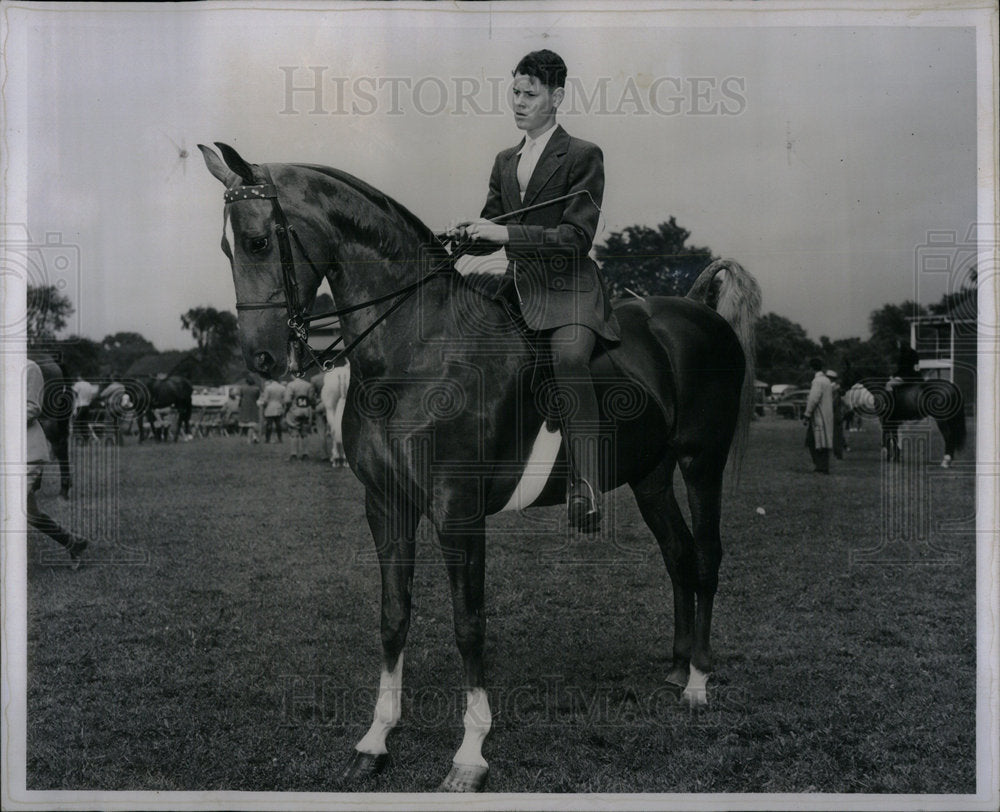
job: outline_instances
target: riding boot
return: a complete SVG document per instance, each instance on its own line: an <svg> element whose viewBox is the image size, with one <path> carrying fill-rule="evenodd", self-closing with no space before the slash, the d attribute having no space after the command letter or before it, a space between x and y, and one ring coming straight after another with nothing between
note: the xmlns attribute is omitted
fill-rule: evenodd
<svg viewBox="0 0 1000 812"><path fill-rule="evenodd" d="M553 330L550 340L550 347L554 354L552 368L558 412L560 413L569 468L568 513L570 523L582 532L593 533L599 528L601 517L598 496L600 492L598 404L588 364L595 344L595 334L587 328L575 324Z"/></svg>
<svg viewBox="0 0 1000 812"><path fill-rule="evenodd" d="M585 533L593 533L599 530L602 518L599 501L600 488L599 465L599 435L596 423L581 425L582 421L572 420L566 427L568 438L567 448L570 465L570 483L568 497L568 517L571 524L579 531Z"/></svg>

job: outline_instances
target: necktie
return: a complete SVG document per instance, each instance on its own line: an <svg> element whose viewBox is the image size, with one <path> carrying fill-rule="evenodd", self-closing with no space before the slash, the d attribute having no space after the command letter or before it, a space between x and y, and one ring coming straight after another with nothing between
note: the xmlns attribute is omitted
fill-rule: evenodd
<svg viewBox="0 0 1000 812"><path fill-rule="evenodd" d="M535 163L535 156L536 142L532 140L528 139L523 147L517 169L517 176L521 199L523 200Z"/></svg>

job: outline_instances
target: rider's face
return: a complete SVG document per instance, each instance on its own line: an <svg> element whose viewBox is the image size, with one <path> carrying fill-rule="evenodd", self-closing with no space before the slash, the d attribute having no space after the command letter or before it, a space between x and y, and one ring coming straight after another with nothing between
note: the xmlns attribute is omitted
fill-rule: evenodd
<svg viewBox="0 0 1000 812"><path fill-rule="evenodd" d="M512 88L512 102L516 126L532 137L546 130L554 122L557 108L563 98L564 92L562 88L550 89L534 77L521 74L516 74Z"/></svg>

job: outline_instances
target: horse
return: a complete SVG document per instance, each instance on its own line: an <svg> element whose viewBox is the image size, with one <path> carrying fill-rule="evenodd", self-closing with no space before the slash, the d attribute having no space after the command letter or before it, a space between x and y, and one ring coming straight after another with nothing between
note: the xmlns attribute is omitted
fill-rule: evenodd
<svg viewBox="0 0 1000 812"><path fill-rule="evenodd" d="M72 477L69 453L71 422L74 405L74 395L71 381L67 378L61 365L49 354L29 350L29 356L40 368L43 378L43 389L42 412L38 419L59 467L60 475L60 498L68 499L72 481Z"/></svg>
<svg viewBox="0 0 1000 812"><path fill-rule="evenodd" d="M899 427L902 423L930 418L936 422L946 446L940 467L949 468L955 455L964 448L967 436L964 402L961 390L952 382L942 379L894 382L884 379L856 383L844 396L844 401L855 413L878 416L882 433L882 446L889 461L898 462L901 456L898 438Z"/></svg>
<svg viewBox="0 0 1000 812"><path fill-rule="evenodd" d="M363 181L333 168L298 164L250 165L228 145L217 144L222 156L201 145L208 171L226 187L222 247L232 266L243 355L248 367L270 377L303 370L307 335L303 323L323 278L329 282L352 374L342 426L347 463L365 487L365 508L381 572L381 671L372 724L356 745L340 777L345 786L378 773L387 761L386 737L400 720L404 648L410 623L416 529L423 516L435 526L449 578L456 643L462 659L465 691L464 736L440 791L479 791L490 771L481 749L492 719L484 683L486 516L502 511L565 503L567 467L563 445L552 419L555 408L552 385L536 364L534 344L512 316L508 300L457 272L453 253L414 214ZM596 351L591 367L602 419L602 491L629 484L665 562L674 592L673 660L666 680L690 708L705 707L711 661L710 626L722 552L720 525L724 471L731 456L735 471L746 444L754 397L752 350L761 293L755 279L734 261L721 259L706 267L686 297L650 297L615 304L622 342ZM685 482L692 523L689 529L673 491L673 472L678 466ZM371 309L390 301L377 316Z"/></svg>
<svg viewBox="0 0 1000 812"><path fill-rule="evenodd" d="M157 440L166 439L158 430L155 415L156 410L174 407L178 410L178 419L174 436L174 442L178 441L183 433L186 440L191 438L190 420L192 415L192 384L185 378L176 375L163 378L151 378L142 382L146 390L145 395L141 400L141 406L138 411L139 443L144 442L144 420L148 421L152 434Z"/></svg>

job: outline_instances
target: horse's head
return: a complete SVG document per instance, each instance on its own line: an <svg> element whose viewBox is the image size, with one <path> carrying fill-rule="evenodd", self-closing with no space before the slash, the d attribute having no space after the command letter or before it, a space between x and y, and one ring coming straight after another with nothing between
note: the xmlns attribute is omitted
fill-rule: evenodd
<svg viewBox="0 0 1000 812"><path fill-rule="evenodd" d="M308 239L309 224L296 217L303 193L287 175L290 167L250 165L230 146L217 144L223 158L210 148L199 145L210 173L226 186L222 250L230 260L236 293L239 330L244 358L248 368L268 377L279 377L287 371L298 372L298 345L288 323L310 307L321 279L293 244L285 217L295 218L296 239ZM279 205L275 184L282 181L281 201Z"/></svg>

